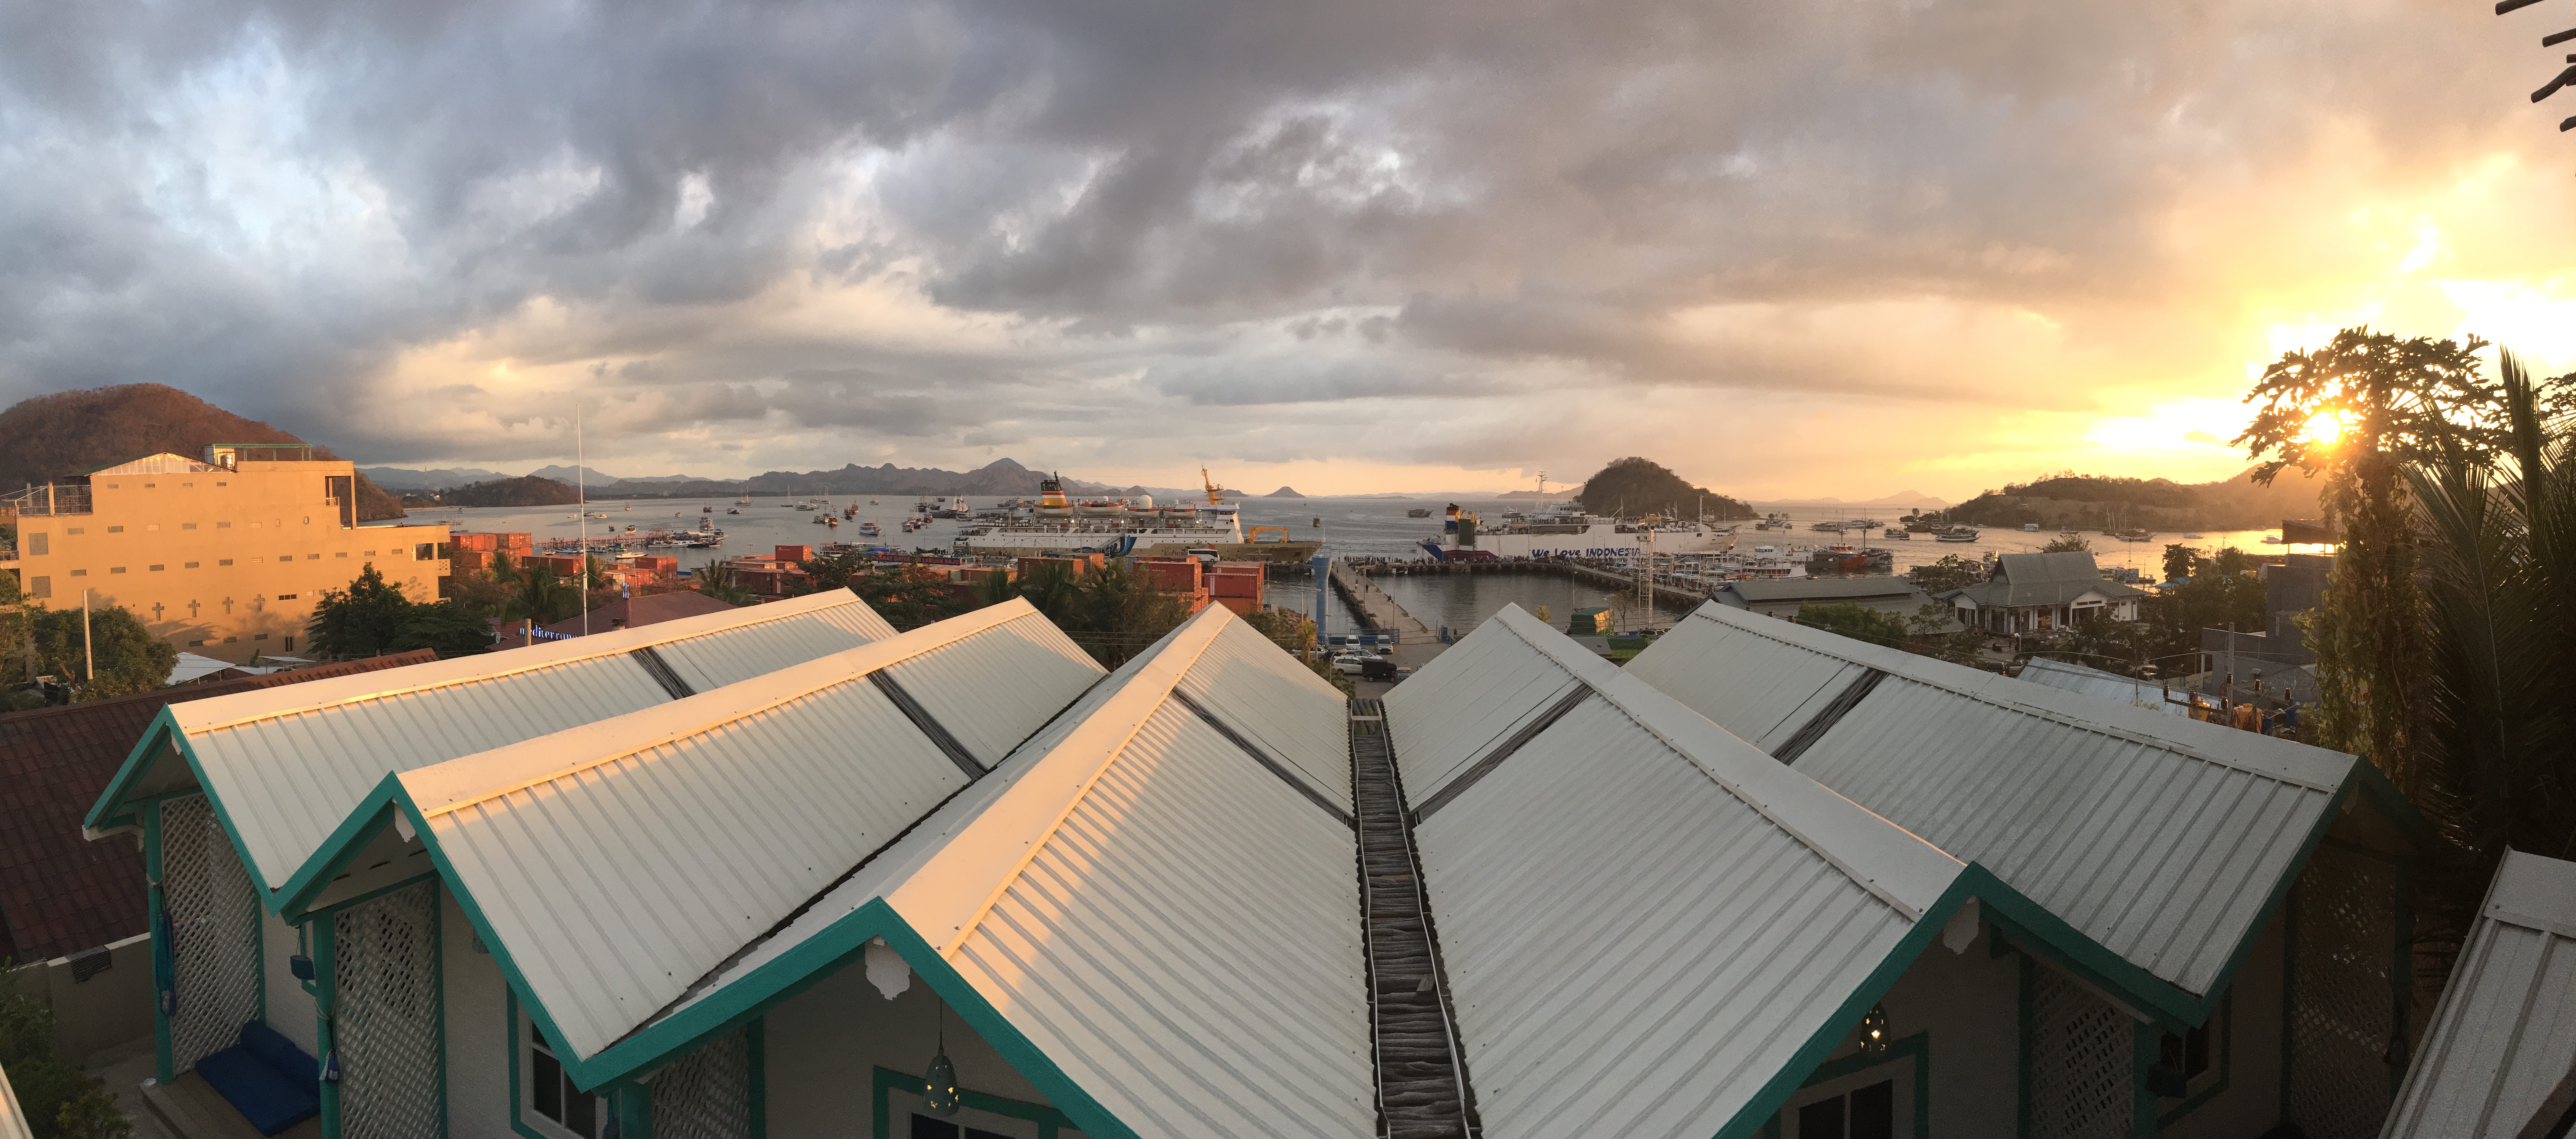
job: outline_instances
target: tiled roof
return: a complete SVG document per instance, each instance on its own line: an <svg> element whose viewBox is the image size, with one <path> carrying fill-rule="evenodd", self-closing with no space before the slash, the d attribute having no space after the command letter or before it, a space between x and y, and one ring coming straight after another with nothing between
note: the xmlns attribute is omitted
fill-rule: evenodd
<svg viewBox="0 0 2576 1139"><path fill-rule="evenodd" d="M621 600L593 610L588 615L588 632L603 633L626 627L637 627L736 608L729 603L692 591L645 595ZM545 627L548 631L566 636L584 636L584 618L576 616Z"/></svg>
<svg viewBox="0 0 2576 1139"><path fill-rule="evenodd" d="M135 842L119 838L89 843L82 836L82 820L160 710L169 704L436 660L435 652L424 650L234 680L183 685L130 696L0 716L0 956L29 961L51 959L146 931L143 858Z"/></svg>

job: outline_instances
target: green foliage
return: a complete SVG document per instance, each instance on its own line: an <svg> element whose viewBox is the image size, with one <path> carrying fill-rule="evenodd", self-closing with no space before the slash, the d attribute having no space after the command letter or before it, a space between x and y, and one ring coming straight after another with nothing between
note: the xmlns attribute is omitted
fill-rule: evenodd
<svg viewBox="0 0 2576 1139"><path fill-rule="evenodd" d="M1823 629L1851 638L1893 648L1903 648L1909 632L1907 620L1858 603L1844 602L1829 604L1802 603L1797 619L1800 624Z"/></svg>
<svg viewBox="0 0 2576 1139"><path fill-rule="evenodd" d="M2179 544L2167 544L2164 549L2162 564L2165 580L2170 581L2194 576L2198 564L2203 556L2197 548Z"/></svg>
<svg viewBox="0 0 2576 1139"><path fill-rule="evenodd" d="M1691 484L1661 465L1644 458L1632 456L1614 460L1586 481L1574 497L1590 512L1636 518L1650 513L1683 518L1695 517L1704 508L1710 518L1740 518L1757 516L1750 508L1738 500Z"/></svg>
<svg viewBox="0 0 2576 1139"><path fill-rule="evenodd" d="M487 650L494 642L481 615L464 604L437 601L413 602L400 582L388 582L370 562L346 589L324 591L307 626L315 654L329 659L356 659L427 647L447 657Z"/></svg>
<svg viewBox="0 0 2576 1139"><path fill-rule="evenodd" d="M83 611L75 608L54 612L31 606L29 628L37 674L87 679L78 685L75 701L89 701L156 690L164 686L177 661L178 650L151 634L140 621L122 607L108 606L91 610L88 615L88 652L84 650ZM95 659L97 675L88 677L87 660Z"/></svg>
<svg viewBox="0 0 2576 1139"><path fill-rule="evenodd" d="M701 594L739 607L758 603L759 598L743 585L734 571L723 563L722 558L713 558L693 572L692 578Z"/></svg>
<svg viewBox="0 0 2576 1139"><path fill-rule="evenodd" d="M847 576L845 586L898 629L915 628L969 611L975 604L951 591L945 574L916 564L903 563L863 568Z"/></svg>
<svg viewBox="0 0 2576 1139"><path fill-rule="evenodd" d="M114 1095L101 1080L86 1073L53 1047L53 1013L26 996L6 975L7 960L0 960L0 1071L4 1071L24 1111L34 1139L119 1139L130 1134L131 1125L117 1110Z"/></svg>
<svg viewBox="0 0 2576 1139"><path fill-rule="evenodd" d="M1149 576L1133 572L1119 561L1077 576L1069 563L1050 559L1007 583L986 583L980 596L1006 599L1011 595L1022 596L1105 666L1115 667L1180 625L1190 615L1181 597L1158 588Z"/></svg>
<svg viewBox="0 0 2576 1139"><path fill-rule="evenodd" d="M2069 534L2057 537L2042 546L2040 552L2094 552L2088 540L2078 535Z"/></svg>
<svg viewBox="0 0 2576 1139"><path fill-rule="evenodd" d="M1928 594L1935 596L1976 583L1979 579L1980 569L1978 563L1966 560L1955 554L1950 554L1929 565L1917 567L1912 575L1916 584Z"/></svg>
<svg viewBox="0 0 2576 1139"><path fill-rule="evenodd" d="M2503 386L2485 378L2478 355L2489 343L2472 336L2464 342L2423 338L2403 339L2357 326L2341 330L2327 345L2311 352L2289 352L2264 371L2245 401L2262 403L2246 429L2236 439L2259 464L2253 478L2266 484L2289 465L2311 472L2352 466L2355 458L2376 454L2400 462L2434 461L2454 446L2485 457L2497 454L2508 443ZM2576 409L2576 388L2564 377L2535 386L2534 397L2554 419ZM2315 438L2308 425L2320 415L2336 416L2346 424L2340 438Z"/></svg>
<svg viewBox="0 0 2576 1139"><path fill-rule="evenodd" d="M426 504L468 507L515 507L573 505L579 502L579 492L571 485L557 480L531 475L522 477L482 481L434 493L421 500ZM418 500L423 496L407 496Z"/></svg>
<svg viewBox="0 0 2576 1139"><path fill-rule="evenodd" d="M412 606L401 583L391 583L369 562L347 588L324 590L307 625L313 651L324 658L353 659L380 655L389 650Z"/></svg>

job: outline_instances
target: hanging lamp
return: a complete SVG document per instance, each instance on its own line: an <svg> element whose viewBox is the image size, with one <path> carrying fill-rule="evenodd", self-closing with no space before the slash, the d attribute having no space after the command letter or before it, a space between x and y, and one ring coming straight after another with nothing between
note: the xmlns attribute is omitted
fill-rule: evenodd
<svg viewBox="0 0 2576 1139"><path fill-rule="evenodd" d="M1866 1056L1875 1057L1884 1055L1889 1048L1888 1019L1883 1003L1877 1003L1865 1014L1861 1023L1860 1052Z"/></svg>
<svg viewBox="0 0 2576 1139"><path fill-rule="evenodd" d="M939 1007L939 1043L937 1052L929 1062L925 1077L922 1114L944 1119L955 1116L959 1109L959 1097L953 1065L946 1053L944 1045L945 1005L943 1000Z"/></svg>

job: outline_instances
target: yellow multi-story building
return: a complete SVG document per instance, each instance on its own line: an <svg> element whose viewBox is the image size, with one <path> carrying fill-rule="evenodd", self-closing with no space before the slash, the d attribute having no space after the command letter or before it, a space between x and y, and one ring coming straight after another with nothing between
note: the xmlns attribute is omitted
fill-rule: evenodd
<svg viewBox="0 0 2576 1139"><path fill-rule="evenodd" d="M438 552L449 539L447 526L357 524L352 462L312 460L309 446L215 445L200 460L165 452L0 497L0 523L18 531L14 551L0 553L0 571L15 571L23 595L58 609L78 607L86 590L90 607L122 606L158 636L184 651L240 663L257 654L294 655L322 591L346 588L370 562L415 600L435 600L447 565Z"/></svg>

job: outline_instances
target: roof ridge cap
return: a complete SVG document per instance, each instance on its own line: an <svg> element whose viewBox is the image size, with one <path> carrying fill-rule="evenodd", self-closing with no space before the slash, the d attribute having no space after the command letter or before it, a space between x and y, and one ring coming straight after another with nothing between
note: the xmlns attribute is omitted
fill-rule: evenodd
<svg viewBox="0 0 2576 1139"><path fill-rule="evenodd" d="M824 691L1038 613L1023 597L680 699L397 774L425 818L433 818L585 771L682 739L698 735ZM492 783L467 781L528 754L543 756L573 751L585 758L540 769L544 773Z"/></svg>

